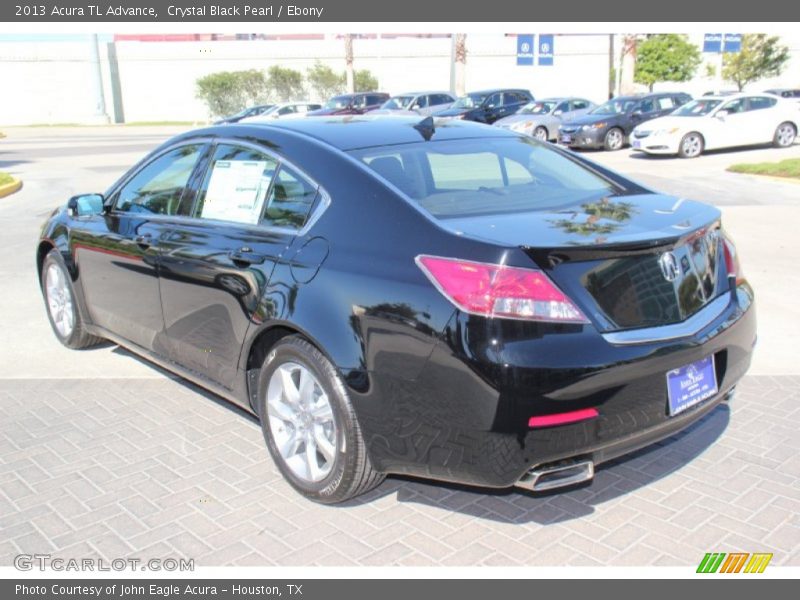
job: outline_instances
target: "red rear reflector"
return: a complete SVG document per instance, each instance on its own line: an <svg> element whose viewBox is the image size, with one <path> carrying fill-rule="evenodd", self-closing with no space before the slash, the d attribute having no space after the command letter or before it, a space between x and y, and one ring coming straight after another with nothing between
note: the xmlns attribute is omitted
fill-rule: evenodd
<svg viewBox="0 0 800 600"><path fill-rule="evenodd" d="M568 297L540 270L422 255L416 259L421 269L444 295L460 309L466 312L488 317L498 317L555 322L589 323L587 319Z"/></svg>
<svg viewBox="0 0 800 600"><path fill-rule="evenodd" d="M573 423L598 417L600 413L594 408L588 408L575 411L554 414L542 416L530 417L528 426L532 428L540 428L549 427Z"/></svg>
<svg viewBox="0 0 800 600"><path fill-rule="evenodd" d="M727 237L723 237L722 242L728 277L734 277L737 285L744 281L741 266L738 257L737 251L734 245Z"/></svg>

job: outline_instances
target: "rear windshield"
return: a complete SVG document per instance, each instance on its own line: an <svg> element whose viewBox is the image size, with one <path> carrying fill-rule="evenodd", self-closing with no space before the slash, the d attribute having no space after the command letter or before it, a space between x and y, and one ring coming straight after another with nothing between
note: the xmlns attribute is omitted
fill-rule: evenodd
<svg viewBox="0 0 800 600"><path fill-rule="evenodd" d="M621 191L610 182L562 154L535 140L521 138L490 138L425 142L350 151L354 156L365 163L381 177L398 188L435 218L452 218L488 214L501 214L556 209L617 194Z"/></svg>

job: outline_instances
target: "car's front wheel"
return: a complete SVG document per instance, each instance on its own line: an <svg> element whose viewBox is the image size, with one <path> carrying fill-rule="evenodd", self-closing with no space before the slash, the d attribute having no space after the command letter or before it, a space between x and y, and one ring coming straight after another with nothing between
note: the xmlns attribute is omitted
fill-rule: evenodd
<svg viewBox="0 0 800 600"><path fill-rule="evenodd" d="M623 148L624 142L624 135L622 130L616 127L614 127L607 132L604 139L604 146L607 151L617 151Z"/></svg>
<svg viewBox="0 0 800 600"><path fill-rule="evenodd" d="M537 126L534 131L533 135L537 140L544 141L548 141L548 133L547 129L543 126Z"/></svg>
<svg viewBox="0 0 800 600"><path fill-rule="evenodd" d="M43 262L40 282L51 326L58 340L65 346L72 349L81 349L96 345L104 340L90 334L86 330L77 305L70 275L59 250L53 249L48 253Z"/></svg>
<svg viewBox="0 0 800 600"><path fill-rule="evenodd" d="M698 132L689 132L681 140L678 151L680 158L694 158L700 156L704 149L704 139Z"/></svg>
<svg viewBox="0 0 800 600"><path fill-rule="evenodd" d="M364 493L380 484L385 476L372 467L363 437L345 385L334 366L317 348L299 336L288 336L277 343L268 353L260 372L258 388L258 407L263 433L272 458L287 481L305 497L318 502L330 504L344 501Z"/></svg>
<svg viewBox="0 0 800 600"><path fill-rule="evenodd" d="M775 147L784 148L792 146L795 140L797 133L794 125L789 122L783 122L776 129L773 140L773 144Z"/></svg>

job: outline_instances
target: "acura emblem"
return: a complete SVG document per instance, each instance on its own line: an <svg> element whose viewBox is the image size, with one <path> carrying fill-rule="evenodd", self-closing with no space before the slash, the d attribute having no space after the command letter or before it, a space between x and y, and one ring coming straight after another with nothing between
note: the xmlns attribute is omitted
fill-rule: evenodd
<svg viewBox="0 0 800 600"><path fill-rule="evenodd" d="M666 280L670 282L674 281L678 276L680 272L678 260L672 252L665 252L659 257L658 261L663 275Z"/></svg>

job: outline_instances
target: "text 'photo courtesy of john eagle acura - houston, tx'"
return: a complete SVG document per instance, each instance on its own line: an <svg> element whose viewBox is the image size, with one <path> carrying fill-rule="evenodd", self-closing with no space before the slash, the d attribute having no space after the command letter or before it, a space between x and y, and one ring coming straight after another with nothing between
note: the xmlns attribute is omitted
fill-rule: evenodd
<svg viewBox="0 0 800 600"><path fill-rule="evenodd" d="M367 115L221 125L180 134L156 149L102 194L76 195L45 220L36 251L38 274L53 332L66 347L81 349L109 339L254 413L260 420L267 447L280 471L298 492L323 504L348 500L380 484L386 475L400 474L490 488L524 488L534 492L590 483L597 465L671 436L730 398L748 368L756 339L754 297L717 209L689 199L661 195L565 149L512 130L455 119L439 121L422 116L374 117Z"/></svg>

